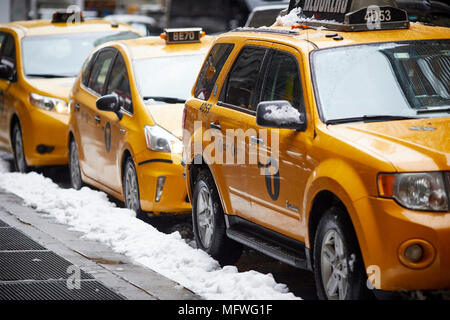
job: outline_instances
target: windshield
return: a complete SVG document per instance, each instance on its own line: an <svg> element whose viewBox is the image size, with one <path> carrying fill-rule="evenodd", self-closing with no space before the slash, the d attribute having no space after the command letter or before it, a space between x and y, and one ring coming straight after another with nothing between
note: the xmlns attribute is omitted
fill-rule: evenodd
<svg viewBox="0 0 450 320"><path fill-rule="evenodd" d="M204 55L191 55L187 56L177 56L161 57L139 60L134 60L134 71L138 87L142 98L147 100L151 99L159 101L171 101L167 98L178 99L184 101L190 97L192 87L201 68L204 59Z"/></svg>
<svg viewBox="0 0 450 320"><path fill-rule="evenodd" d="M78 74L83 63L91 51L97 46L108 41L137 38L140 36L133 32L102 32L100 33L89 33L69 34L25 37L22 43L24 72L26 76L43 77L76 77Z"/></svg>
<svg viewBox="0 0 450 320"><path fill-rule="evenodd" d="M356 118L380 116L409 117L423 117L448 116L450 105L450 40L435 40L431 41L418 41L362 45L320 50L312 54L312 65L318 97L318 103L323 120L327 123L337 120Z"/></svg>

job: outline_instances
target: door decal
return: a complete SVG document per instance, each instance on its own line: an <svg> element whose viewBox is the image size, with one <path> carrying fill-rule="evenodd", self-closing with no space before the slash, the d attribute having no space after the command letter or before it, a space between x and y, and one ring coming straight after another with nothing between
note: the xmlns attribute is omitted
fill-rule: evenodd
<svg viewBox="0 0 450 320"><path fill-rule="evenodd" d="M105 141L105 146L106 150L109 154L111 146L111 127L110 122L108 122L105 127L104 133Z"/></svg>
<svg viewBox="0 0 450 320"><path fill-rule="evenodd" d="M280 191L280 179L278 162L274 158L270 157L266 164L261 164L263 163L258 162L258 168L264 168L265 170L264 174L266 187L270 198L274 201L278 200Z"/></svg>

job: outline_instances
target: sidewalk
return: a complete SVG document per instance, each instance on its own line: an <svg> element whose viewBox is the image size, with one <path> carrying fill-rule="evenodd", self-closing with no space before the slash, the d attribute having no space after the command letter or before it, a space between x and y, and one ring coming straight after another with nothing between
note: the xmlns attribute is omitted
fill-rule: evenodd
<svg viewBox="0 0 450 320"><path fill-rule="evenodd" d="M124 299L143 300L196 300L200 298L176 283L147 268L134 264L125 256L114 252L107 247L97 242L81 239L81 234L70 230L28 207L23 206L20 198L0 190L0 300L47 300L120 300Z"/></svg>

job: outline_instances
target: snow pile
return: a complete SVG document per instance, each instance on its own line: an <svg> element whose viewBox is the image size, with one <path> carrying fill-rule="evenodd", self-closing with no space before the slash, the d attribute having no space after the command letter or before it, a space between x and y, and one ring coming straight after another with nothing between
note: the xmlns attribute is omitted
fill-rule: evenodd
<svg viewBox="0 0 450 320"><path fill-rule="evenodd" d="M275 25L275 26L290 27L295 24L299 23L301 19L300 17L302 13L302 9L300 8L294 8L287 14L283 16L279 15L276 20Z"/></svg>
<svg viewBox="0 0 450 320"><path fill-rule="evenodd" d="M265 108L267 112L263 115L264 119L268 121L272 121L279 125L286 124L294 123L298 123L302 117L300 113L297 109L293 108L284 107L275 105L270 105Z"/></svg>
<svg viewBox="0 0 450 320"><path fill-rule="evenodd" d="M285 27L289 27L289 28L296 24L304 24L308 25L309 22L318 22L326 24L334 24L337 22L334 20L318 20L311 17L309 18L305 17L302 13L302 9L300 8L293 8L287 15L283 16L278 16L274 25L274 26ZM325 27L320 27L318 28L322 29Z"/></svg>
<svg viewBox="0 0 450 320"><path fill-rule="evenodd" d="M150 225L136 218L131 210L116 207L113 203L109 202L105 193L93 190L85 187L78 191L71 189L62 189L48 178L34 172L26 174L8 173L9 165L1 159L5 157L0 153L0 187L14 193L24 199L25 203L40 212L55 218L58 222L71 226L72 230L84 233L83 238L99 241L111 247L114 251L128 256L135 261L183 285L206 299L292 299L296 298L285 285L276 283L271 273L266 275L255 271L244 272L240 273L235 266L228 266L221 268L218 263L203 251L190 247L181 237L179 233L165 234L160 232Z"/></svg>

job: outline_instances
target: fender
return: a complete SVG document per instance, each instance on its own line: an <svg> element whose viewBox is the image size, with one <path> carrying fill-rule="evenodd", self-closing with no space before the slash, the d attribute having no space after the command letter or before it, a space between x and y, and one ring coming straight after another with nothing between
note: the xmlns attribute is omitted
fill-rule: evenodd
<svg viewBox="0 0 450 320"><path fill-rule="evenodd" d="M366 234L363 225L373 225L375 221L369 212L362 217L355 208L354 203L361 198L368 197L368 193L365 184L358 173L347 163L341 159L332 158L328 159L317 166L308 180L306 186L306 191L303 201L303 209L302 215L307 227L309 225L310 215L312 208L313 202L318 193L322 191L328 191L336 195L346 208L354 227L363 256L368 252ZM308 233L305 237L305 243L307 247L311 247L311 240ZM360 221L363 218L364 222Z"/></svg>

